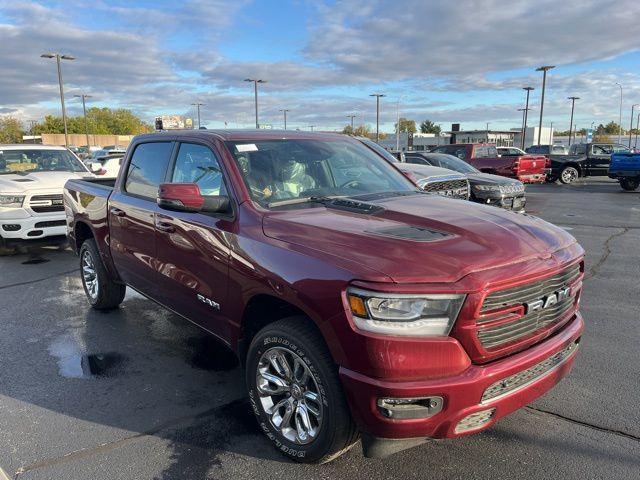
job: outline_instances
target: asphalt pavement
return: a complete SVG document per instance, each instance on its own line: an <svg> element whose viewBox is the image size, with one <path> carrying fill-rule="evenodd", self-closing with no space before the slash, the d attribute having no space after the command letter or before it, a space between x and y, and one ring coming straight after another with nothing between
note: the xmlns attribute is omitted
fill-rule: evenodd
<svg viewBox="0 0 640 480"><path fill-rule="evenodd" d="M381 460L363 459L359 445L332 463L320 466L294 464L278 454L261 434L246 401L242 372L231 353L200 330L135 293L129 293L121 308L108 314L89 310L77 273L77 257L58 248L38 248L26 253L0 257L0 478L22 479L144 479L341 478L374 480L395 478L468 479L560 478L565 479L640 479L640 192L624 192L612 180L586 180L570 186L556 185L527 186L528 211L568 230L581 242L587 253L587 271L582 300L586 329L573 372L551 392L483 433L457 440L435 441Z"/></svg>

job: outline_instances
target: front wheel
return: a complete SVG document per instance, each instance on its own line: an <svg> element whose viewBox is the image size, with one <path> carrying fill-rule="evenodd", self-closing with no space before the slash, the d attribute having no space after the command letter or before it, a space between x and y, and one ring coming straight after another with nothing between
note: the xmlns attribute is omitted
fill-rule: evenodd
<svg viewBox="0 0 640 480"><path fill-rule="evenodd" d="M246 379L251 405L262 430L280 452L299 462L310 463L325 463L341 455L357 441L358 434L347 405L338 376L336 367L321 336L311 321L305 317L290 317L266 326L252 340L247 356Z"/></svg>
<svg viewBox="0 0 640 480"><path fill-rule="evenodd" d="M628 191L635 191L640 185L640 180L634 179L629 179L625 178L620 180L620 185L623 190Z"/></svg>
<svg viewBox="0 0 640 480"><path fill-rule="evenodd" d="M559 177L561 182L564 184L569 184L575 182L579 177L579 172L576 167L571 166L567 166L562 169Z"/></svg>

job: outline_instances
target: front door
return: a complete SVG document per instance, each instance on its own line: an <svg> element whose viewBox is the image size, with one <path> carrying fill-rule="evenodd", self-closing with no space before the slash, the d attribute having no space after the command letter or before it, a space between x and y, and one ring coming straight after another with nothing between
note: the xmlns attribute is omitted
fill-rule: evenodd
<svg viewBox="0 0 640 480"><path fill-rule="evenodd" d="M161 209L156 216L156 241L161 287L165 294L162 300L163 304L221 338L228 338L228 323L225 318L228 281L229 255L229 240L233 224L232 215L217 215L202 213L180 212ZM208 146L196 143L180 143L175 159L168 175L168 181L176 183L197 183L203 196L228 195L223 174L215 154Z"/></svg>
<svg viewBox="0 0 640 480"><path fill-rule="evenodd" d="M607 175L608 169L610 163L611 155L613 152L613 146L609 144L593 144L589 155L588 156L588 171L589 175L598 176Z"/></svg>
<svg viewBox="0 0 640 480"><path fill-rule="evenodd" d="M164 180L174 144L170 142L150 142L137 145L128 164L126 175L121 189L116 189L109 199L108 217L109 221L111 253L119 274L123 281L128 285L148 296L156 298L158 294L157 287L158 273L155 237L155 217L158 210L156 202L158 186Z"/></svg>

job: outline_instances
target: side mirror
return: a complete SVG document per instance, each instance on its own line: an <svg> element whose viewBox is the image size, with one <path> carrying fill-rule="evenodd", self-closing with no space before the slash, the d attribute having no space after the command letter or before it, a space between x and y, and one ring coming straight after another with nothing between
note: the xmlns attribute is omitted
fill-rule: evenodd
<svg viewBox="0 0 640 480"><path fill-rule="evenodd" d="M157 204L163 209L176 211L193 212L223 213L229 211L230 202L228 196L202 196L198 185L194 183L164 183L159 186L159 191L157 199Z"/></svg>
<svg viewBox="0 0 640 480"><path fill-rule="evenodd" d="M98 162L93 162L89 163L89 168L92 173L97 174L102 174L102 164Z"/></svg>

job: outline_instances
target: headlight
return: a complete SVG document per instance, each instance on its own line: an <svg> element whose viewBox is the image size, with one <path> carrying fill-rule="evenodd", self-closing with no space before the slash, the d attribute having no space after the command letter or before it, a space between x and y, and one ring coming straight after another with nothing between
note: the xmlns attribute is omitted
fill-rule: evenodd
<svg viewBox="0 0 640 480"><path fill-rule="evenodd" d="M482 191L501 192L501 189L499 185L472 185L472 189L480 191Z"/></svg>
<svg viewBox="0 0 640 480"><path fill-rule="evenodd" d="M350 288L347 293L351 311L355 325L362 330L382 334L404 336L447 336L456 320L466 295L450 294L409 295L403 294L385 294Z"/></svg>
<svg viewBox="0 0 640 480"><path fill-rule="evenodd" d="M0 195L0 207L11 208L18 208L22 207L23 201L25 197L16 195Z"/></svg>

